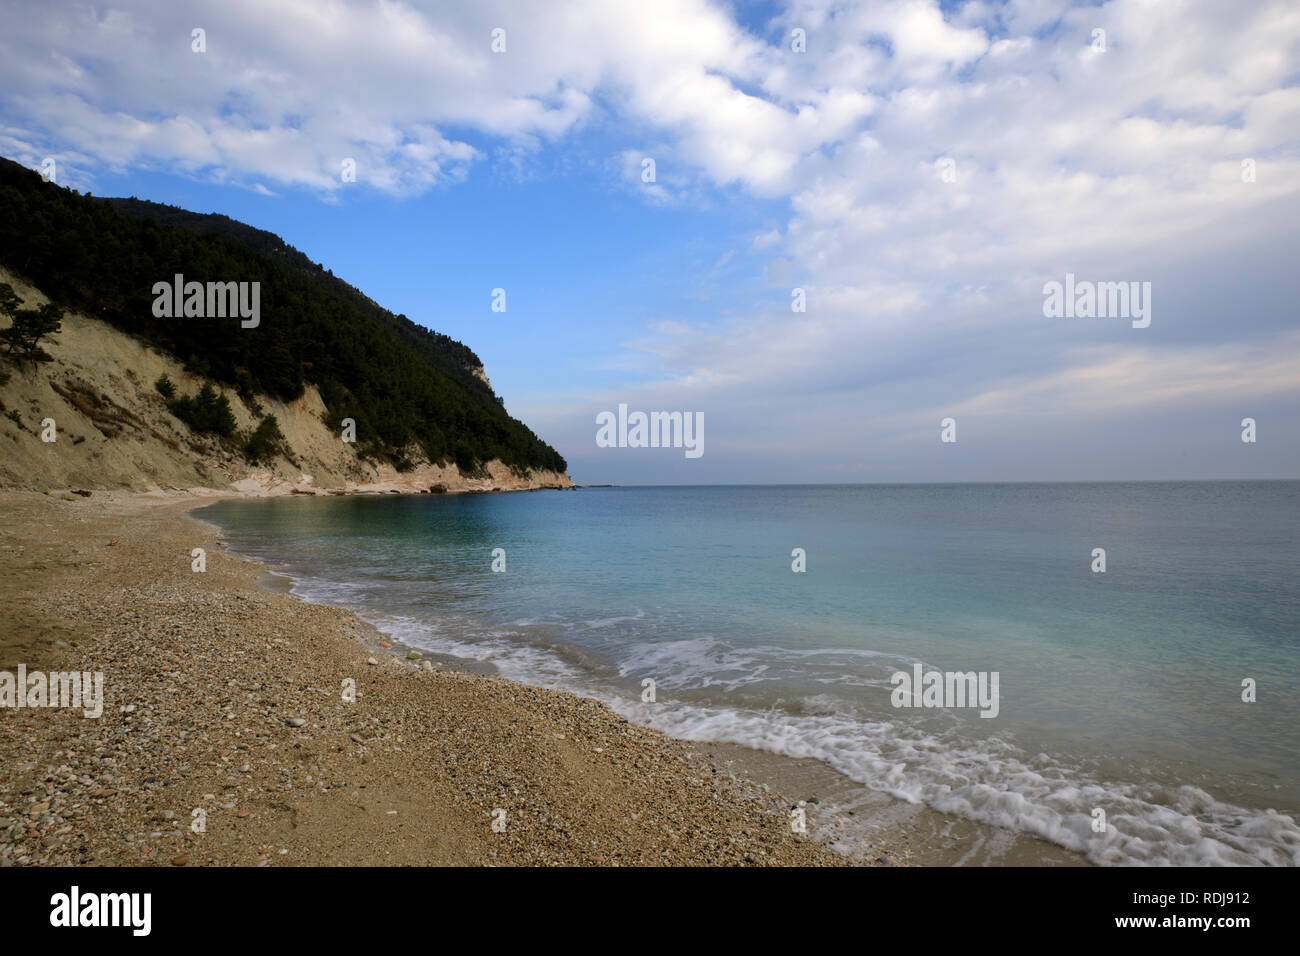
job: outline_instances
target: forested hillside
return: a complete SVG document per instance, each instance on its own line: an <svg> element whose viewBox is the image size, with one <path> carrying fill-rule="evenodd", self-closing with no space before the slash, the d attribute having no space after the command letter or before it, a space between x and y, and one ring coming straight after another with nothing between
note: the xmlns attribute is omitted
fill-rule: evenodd
<svg viewBox="0 0 1300 956"><path fill-rule="evenodd" d="M302 394L305 382L318 386L331 426L346 418L355 419L358 450L397 462L413 442L434 462L451 462L468 472L495 458L515 469L540 468L563 473L566 461L524 425L508 415L487 384L474 374L481 364L470 348L385 310L274 235L219 215L203 215L133 199L99 200L43 181L37 173L0 157L0 263L29 279L60 305L101 319L174 355L191 369L248 394L291 400ZM155 282L171 282L176 273L192 282L260 282L260 322L256 328L241 328L239 318L158 318L153 311Z"/></svg>

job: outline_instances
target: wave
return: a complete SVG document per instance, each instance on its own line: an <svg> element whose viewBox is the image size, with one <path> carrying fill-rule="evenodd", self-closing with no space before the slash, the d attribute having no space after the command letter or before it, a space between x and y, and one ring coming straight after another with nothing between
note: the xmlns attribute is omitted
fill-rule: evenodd
<svg viewBox="0 0 1300 956"><path fill-rule="evenodd" d="M972 741L957 724L949 729L927 730L901 719L873 719L831 695L812 695L764 709L660 700L654 705L602 682L555 647L521 643L504 631L482 640L460 639L415 618L371 621L411 646L494 664L504 678L597 698L631 721L687 741L737 744L793 758L816 758L867 789L978 822L1045 839L1101 865L1300 865L1300 828L1292 817L1273 810L1253 810L1222 802L1194 785L1171 787L1095 780L1080 768L1067 766L1045 755L1031 755L999 736ZM764 647L737 649L710 637L633 647L617 670L620 676L654 673L660 690L739 687L763 679L774 664L795 658L837 667L844 659L872 663L891 671L913 659L855 649L804 651ZM1106 811L1106 832L1093 832L1095 808ZM744 680L718 676L745 670Z"/></svg>
<svg viewBox="0 0 1300 956"><path fill-rule="evenodd" d="M683 740L737 744L788 757L817 759L865 788L973 821L1045 839L1101 865L1300 865L1300 828L1293 817L1272 809L1254 810L1220 801L1201 788L1107 781L1044 754L1030 754L997 734L976 740L958 720L942 727L944 713L930 714L929 722L871 713L829 691L774 699L765 707L717 702L719 696L759 697L738 692L796 680L800 685L888 687L888 674L923 661L861 649L738 648L711 636L619 646L617 664L556 637L567 630L604 630L645 617L644 613L576 622L511 621L504 629L446 614L434 619L369 611L384 596L371 585L293 576L292 593L311 602L345 605L392 638L422 650L490 664L506 679L596 698L630 720ZM661 696L657 704L642 703L635 688L646 674L654 677ZM1106 831L1093 832L1094 809L1105 810Z"/></svg>
<svg viewBox="0 0 1300 956"><path fill-rule="evenodd" d="M795 758L817 758L864 787L964 818L1040 837L1104 865L1300 865L1300 829L1293 818L1273 810L1257 811L1226 804L1193 785L1170 788L1098 781L1042 756L1030 756L998 737L975 742L958 738L953 732L925 733L896 720L867 722L845 715L799 715L696 706L655 707L648 704L607 701L627 718L686 740L735 743ZM1106 811L1106 832L1093 833L1093 809Z"/></svg>

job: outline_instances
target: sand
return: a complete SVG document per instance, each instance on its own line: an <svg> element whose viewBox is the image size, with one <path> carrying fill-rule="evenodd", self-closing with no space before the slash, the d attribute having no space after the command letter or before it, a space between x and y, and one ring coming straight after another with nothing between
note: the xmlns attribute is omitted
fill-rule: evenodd
<svg viewBox="0 0 1300 956"><path fill-rule="evenodd" d="M0 669L102 671L105 710L98 720L66 708L0 709L0 865L842 865L847 858L789 827L792 799L729 769L706 751L629 723L596 701L439 666L379 647L382 636L346 610L309 604L265 586L266 569L221 551L214 528L185 514L203 501L190 496L96 491L87 497L68 493L2 492L0 539ZM193 548L206 548L206 571L191 570ZM344 700L347 680L355 684L355 701Z"/></svg>

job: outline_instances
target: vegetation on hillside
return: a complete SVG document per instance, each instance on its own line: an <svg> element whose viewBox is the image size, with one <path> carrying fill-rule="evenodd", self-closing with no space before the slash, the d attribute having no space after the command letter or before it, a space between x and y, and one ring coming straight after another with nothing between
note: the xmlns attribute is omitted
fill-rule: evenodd
<svg viewBox="0 0 1300 956"><path fill-rule="evenodd" d="M343 418L355 419L358 451L398 462L413 443L433 462L453 462L469 473L495 457L516 469L539 468L565 471L564 458L504 410L490 388L473 374L482 362L462 344L389 313L273 235L220 216L205 216L137 200L99 200L43 181L37 173L0 158L0 262L66 306L96 316L173 354L193 370L250 397L261 394L288 401L300 397L306 382L317 386L325 403L327 423L337 428ZM188 282L260 282L260 322L256 328L240 328L240 318L165 318L154 316L154 283L171 282L178 273Z"/></svg>
<svg viewBox="0 0 1300 956"><path fill-rule="evenodd" d="M19 308L20 301L10 284L0 282L0 316L10 319L10 325L0 331L0 355L13 362L27 361L34 363L51 361L52 357L40 345L41 339L57 334L61 329L63 310L52 302L33 308Z"/></svg>
<svg viewBox="0 0 1300 956"><path fill-rule="evenodd" d="M247 459L255 464L267 461L277 455L287 453L284 444L284 436L279 427L278 421L274 415L266 414L244 444L244 453Z"/></svg>
<svg viewBox="0 0 1300 956"><path fill-rule="evenodd" d="M178 418L185 422L194 432L214 434L226 438L235 436L237 424L227 397L214 389L211 384L205 383L196 396L182 396L167 403L168 409Z"/></svg>

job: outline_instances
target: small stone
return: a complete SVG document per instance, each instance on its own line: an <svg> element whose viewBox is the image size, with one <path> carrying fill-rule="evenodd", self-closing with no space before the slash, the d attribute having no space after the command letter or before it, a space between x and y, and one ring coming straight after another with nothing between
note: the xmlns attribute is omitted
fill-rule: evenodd
<svg viewBox="0 0 1300 956"><path fill-rule="evenodd" d="M419 660L422 656L421 652L415 650L411 650L406 657L407 660Z"/></svg>
<svg viewBox="0 0 1300 956"><path fill-rule="evenodd" d="M302 727L307 723L306 719L299 717L294 717L292 718L286 718L286 723L290 726L295 727Z"/></svg>
<svg viewBox="0 0 1300 956"><path fill-rule="evenodd" d="M172 864L178 866L185 866L188 862L188 855L182 854L172 859Z"/></svg>

